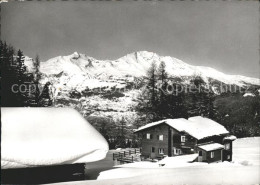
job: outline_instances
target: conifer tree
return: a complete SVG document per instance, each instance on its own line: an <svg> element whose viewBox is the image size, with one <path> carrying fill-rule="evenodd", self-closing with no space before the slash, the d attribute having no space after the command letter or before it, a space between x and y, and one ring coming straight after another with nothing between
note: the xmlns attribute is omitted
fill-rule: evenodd
<svg viewBox="0 0 260 185"><path fill-rule="evenodd" d="M34 79L35 91L34 95L36 104L36 106L40 106L40 89L39 87L40 83L39 83L41 75L40 77L40 59L38 55L37 54L34 62L33 64L34 66Z"/></svg>
<svg viewBox="0 0 260 185"><path fill-rule="evenodd" d="M157 92L156 86L157 78L156 80L157 67L155 61L153 61L150 68L149 68L147 76L148 76L148 81L147 88L151 91L149 92L150 94L150 102L151 106L155 106L156 104L157 98L157 94L156 90Z"/></svg>
<svg viewBox="0 0 260 185"><path fill-rule="evenodd" d="M214 95L211 91L206 85L204 81L201 76L197 75L198 76L194 76L191 80L191 85L187 95L186 100L187 107L189 107L188 111L188 115L189 117L196 116L200 116L207 117L212 119L216 119L217 115L216 110L214 103Z"/></svg>
<svg viewBox="0 0 260 185"><path fill-rule="evenodd" d="M51 83L49 82L47 82L44 86L42 91L39 97L39 106L42 107L47 107L52 105L52 99L50 95L50 87Z"/></svg>
<svg viewBox="0 0 260 185"><path fill-rule="evenodd" d="M167 81L168 75L165 69L165 63L162 61L159 66L158 71L158 82L157 82L159 87L158 102L157 110L158 116L161 119L166 118L166 114L169 108L168 106L167 99L167 91L166 93Z"/></svg>
<svg viewBox="0 0 260 185"><path fill-rule="evenodd" d="M158 97L157 78L157 67L155 63L155 61L153 61L150 67L147 72L147 84L143 90L143 91L139 98L138 97L138 102L139 102L136 109L140 114L141 115L146 115L143 117L144 119L141 118L142 122L149 122L157 120L158 102Z"/></svg>
<svg viewBox="0 0 260 185"><path fill-rule="evenodd" d="M22 59L21 60L22 55L20 51L18 52L20 56L20 57L16 55L15 50L12 46L8 46L4 41L4 44L1 40L0 48L1 52L0 57L1 55L1 97L5 97L1 99L1 105L9 107L10 106L14 106L19 107L24 105L24 96L21 87L22 83L24 86L24 73L23 68L24 70L24 65Z"/></svg>

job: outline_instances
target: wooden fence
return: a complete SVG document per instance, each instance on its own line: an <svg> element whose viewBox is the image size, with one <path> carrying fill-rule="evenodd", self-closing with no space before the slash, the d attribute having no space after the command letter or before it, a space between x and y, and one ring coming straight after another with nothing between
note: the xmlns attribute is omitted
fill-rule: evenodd
<svg viewBox="0 0 260 185"><path fill-rule="evenodd" d="M116 160L122 162L129 163L133 163L134 161L138 161L140 160L141 150L140 148L131 148L131 149L118 152L113 153L113 160ZM140 154L139 156L133 155L134 154Z"/></svg>

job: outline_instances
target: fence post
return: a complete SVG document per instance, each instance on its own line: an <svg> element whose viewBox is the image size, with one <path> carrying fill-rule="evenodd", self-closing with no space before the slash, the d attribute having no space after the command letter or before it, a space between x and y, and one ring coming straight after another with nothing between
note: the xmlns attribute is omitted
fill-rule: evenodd
<svg viewBox="0 0 260 185"><path fill-rule="evenodd" d="M133 155L132 157L132 164L133 162Z"/></svg>

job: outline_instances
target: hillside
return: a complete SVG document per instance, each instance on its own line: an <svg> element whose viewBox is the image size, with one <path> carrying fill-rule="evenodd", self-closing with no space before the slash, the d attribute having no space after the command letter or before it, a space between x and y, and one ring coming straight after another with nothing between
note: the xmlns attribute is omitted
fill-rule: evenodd
<svg viewBox="0 0 260 185"><path fill-rule="evenodd" d="M169 83L178 81L184 85L190 85L191 81L194 76L200 76L206 84L203 86L208 86L216 96L230 91L235 92L240 89L247 96L244 92L248 89L250 90L249 95L259 91L260 83L260 79L253 78L237 75L228 75L209 67L190 65L178 59L168 56L160 56L153 52L139 51L127 55L115 60L98 60L85 54L81 54L77 52L67 56L60 56L53 58L41 63L40 71L42 76L41 83L43 85L50 81L49 91L55 107L62 107L66 106L73 107L80 111L93 124L101 124L100 119L105 119L118 125L123 119L127 122L130 130L137 118L137 114L135 108L138 102L138 97L142 96L143 91L147 83L147 72L153 62L158 66L163 62L165 63L165 69L169 76ZM27 57L25 63L29 71L33 70L32 65L33 60ZM222 103L214 102L218 105L223 104L229 100L222 98ZM222 118L224 113L222 111Z"/></svg>

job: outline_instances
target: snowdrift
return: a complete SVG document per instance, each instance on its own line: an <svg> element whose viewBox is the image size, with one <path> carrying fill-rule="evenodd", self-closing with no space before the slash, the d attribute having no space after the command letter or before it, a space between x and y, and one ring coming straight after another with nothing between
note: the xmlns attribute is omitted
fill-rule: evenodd
<svg viewBox="0 0 260 185"><path fill-rule="evenodd" d="M1 120L2 124L1 149L2 149L1 169L14 168L29 167L61 164L84 163L96 161L103 159L108 151L108 144L101 134L97 131L76 111L72 109L66 108L1 108L2 116Z"/></svg>

